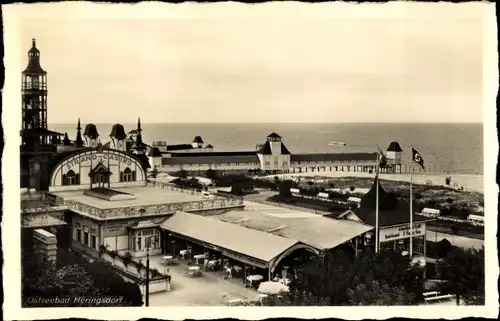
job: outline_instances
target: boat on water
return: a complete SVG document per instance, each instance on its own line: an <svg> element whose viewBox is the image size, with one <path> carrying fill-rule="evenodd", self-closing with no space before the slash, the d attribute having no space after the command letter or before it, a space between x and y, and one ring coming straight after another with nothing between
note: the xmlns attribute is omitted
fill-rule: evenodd
<svg viewBox="0 0 500 321"><path fill-rule="evenodd" d="M327 145L332 146L347 146L347 143L345 142L332 141Z"/></svg>

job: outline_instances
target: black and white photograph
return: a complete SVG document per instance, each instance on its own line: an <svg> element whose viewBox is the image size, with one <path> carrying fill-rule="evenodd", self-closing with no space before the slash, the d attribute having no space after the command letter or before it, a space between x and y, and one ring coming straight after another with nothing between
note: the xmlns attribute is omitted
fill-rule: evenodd
<svg viewBox="0 0 500 321"><path fill-rule="evenodd" d="M495 9L494 4L402 2L352 4L339 2L311 4L296 2L246 4L233 2L205 4L189 3L94 4L93 3L3 4L6 81L3 94L2 124L5 134L2 168L5 208L3 236L5 258L4 285L12 283L9 318L19 320L76 316L126 320L152 315L170 319L174 310L179 319L218 316L259 319L277 316L359 318L413 317L413 313L435 318L492 317L498 314L496 225L498 188L495 173L498 145L495 118L498 81ZM358 307L385 308L370 313Z"/></svg>

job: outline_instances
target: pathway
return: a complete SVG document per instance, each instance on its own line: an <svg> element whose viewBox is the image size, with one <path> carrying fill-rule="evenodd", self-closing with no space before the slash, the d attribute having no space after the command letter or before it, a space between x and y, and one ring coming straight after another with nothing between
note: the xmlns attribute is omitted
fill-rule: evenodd
<svg viewBox="0 0 500 321"><path fill-rule="evenodd" d="M150 294L149 302L150 306L220 306L224 305L222 298L226 295L233 297L246 298L250 300L258 300L258 292L252 289L245 288L242 281L236 280L224 280L221 276L214 272L203 272L203 276L195 278L186 275L187 265L181 262L178 265L165 267L161 262L161 256L154 256L150 258L150 268L156 268L163 273L168 269L172 277L171 292L162 292ZM144 294L144 289L142 286L141 290Z"/></svg>
<svg viewBox="0 0 500 321"><path fill-rule="evenodd" d="M428 241L438 242L446 238L452 245L459 247L466 248L473 248L480 249L484 245L484 241L479 239L469 238L461 236L444 233L435 231L431 231L427 230L426 236Z"/></svg>

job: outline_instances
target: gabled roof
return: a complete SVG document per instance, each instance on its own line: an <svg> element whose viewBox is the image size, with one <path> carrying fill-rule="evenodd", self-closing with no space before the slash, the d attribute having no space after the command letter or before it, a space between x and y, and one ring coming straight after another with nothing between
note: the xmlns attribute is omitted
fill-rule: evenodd
<svg viewBox="0 0 500 321"><path fill-rule="evenodd" d="M379 183L379 226L389 226L409 223L410 219L410 207L408 203L400 201L392 194L387 193ZM365 224L375 226L376 222L376 208L377 178L375 178L374 183L369 192L362 197L361 201L360 208L355 208L350 210ZM429 218L418 214L413 214L413 222L429 221Z"/></svg>
<svg viewBox="0 0 500 321"><path fill-rule="evenodd" d="M387 149L387 151L400 152L402 152L403 151L400 146L398 142L394 141L393 142L392 141Z"/></svg>
<svg viewBox="0 0 500 321"><path fill-rule="evenodd" d="M110 170L101 162L100 162L89 172L89 176L94 175L92 174L103 173L112 174Z"/></svg>
<svg viewBox="0 0 500 321"><path fill-rule="evenodd" d="M297 241L267 233L224 222L217 219L179 211L166 220L161 224L161 228L165 229L171 232L192 238L211 245L250 257L268 263L285 251L298 243Z"/></svg>
<svg viewBox="0 0 500 321"><path fill-rule="evenodd" d="M378 156L377 157L377 153L326 153L322 154L316 153L310 154L291 154L291 162L304 161L338 161L357 160L376 161Z"/></svg>
<svg viewBox="0 0 500 321"><path fill-rule="evenodd" d="M269 141L266 141L262 146L258 152L259 154L266 155L272 155L271 144ZM291 155L290 151L287 149L283 142L281 142L281 147L280 145L281 151L281 155Z"/></svg>
<svg viewBox="0 0 500 321"><path fill-rule="evenodd" d="M151 157L161 157L162 155L162 154L158 148L157 147L153 147L149 149L148 156Z"/></svg>
<svg viewBox="0 0 500 321"><path fill-rule="evenodd" d="M259 154L266 155L272 155L271 147L269 142L268 141L264 143L262 147L258 152Z"/></svg>
<svg viewBox="0 0 500 321"><path fill-rule="evenodd" d="M280 138L282 137L274 132L272 132L272 133L267 136L267 137L272 138Z"/></svg>
<svg viewBox="0 0 500 321"><path fill-rule="evenodd" d="M374 228L355 222L344 220L336 220L317 215L313 215L306 217L279 217L252 210L253 211L231 211L214 216L220 220L251 229L261 231L286 238L293 239L322 251L331 249L350 240L355 237Z"/></svg>

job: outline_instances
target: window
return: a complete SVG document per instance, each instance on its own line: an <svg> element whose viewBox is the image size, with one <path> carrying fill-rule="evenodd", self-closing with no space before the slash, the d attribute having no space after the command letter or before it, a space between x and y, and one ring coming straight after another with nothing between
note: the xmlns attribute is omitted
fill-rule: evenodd
<svg viewBox="0 0 500 321"><path fill-rule="evenodd" d="M79 185L79 174L76 174L73 170L69 170L67 173L62 175L62 185Z"/></svg>
<svg viewBox="0 0 500 321"><path fill-rule="evenodd" d="M39 80L38 76L34 76L32 79L32 89L39 89Z"/></svg>
<svg viewBox="0 0 500 321"><path fill-rule="evenodd" d="M78 223L76 223L77 235L77 241L80 242L81 242L81 232L82 232L81 230L82 226L81 228L81 223L76 222Z"/></svg>
<svg viewBox="0 0 500 321"><path fill-rule="evenodd" d="M95 228L91 228L91 247L95 249L97 249L97 243L96 234L96 230Z"/></svg>
<svg viewBox="0 0 500 321"><path fill-rule="evenodd" d="M134 232L133 241L133 251L141 251L145 250L148 245L150 249L155 249L160 248L160 231L154 228L149 229L141 230Z"/></svg>
<svg viewBox="0 0 500 321"><path fill-rule="evenodd" d="M133 178L132 171L127 167L121 174L120 181L123 182L129 182L133 180Z"/></svg>
<svg viewBox="0 0 500 321"><path fill-rule="evenodd" d="M94 174L92 177L92 183L108 183L109 179L109 177L105 174Z"/></svg>
<svg viewBox="0 0 500 321"><path fill-rule="evenodd" d="M84 227L83 242L84 245L88 246L89 244L89 231L87 227Z"/></svg>

